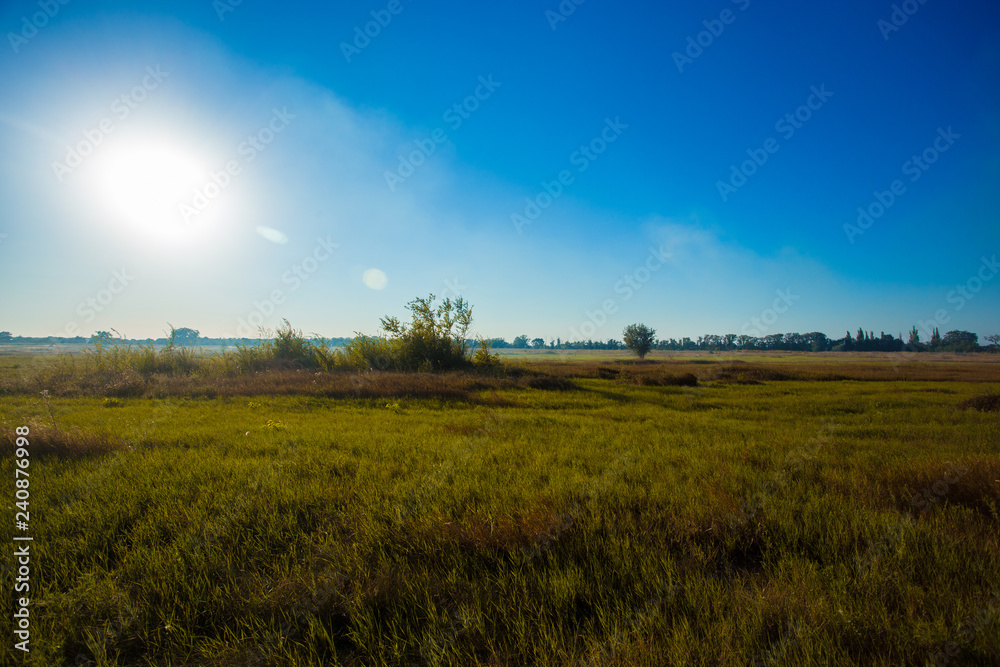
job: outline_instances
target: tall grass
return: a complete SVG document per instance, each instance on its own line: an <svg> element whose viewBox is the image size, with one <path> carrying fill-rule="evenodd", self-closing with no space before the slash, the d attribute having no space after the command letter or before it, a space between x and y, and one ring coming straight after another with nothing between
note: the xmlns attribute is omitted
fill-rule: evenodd
<svg viewBox="0 0 1000 667"><path fill-rule="evenodd" d="M0 648L5 664L50 665L538 665L921 665L944 650L949 665L986 665L1000 662L996 582L1000 580L1000 426L995 413L955 409L984 391L984 384L941 380L897 381L713 380L707 364L698 386L666 386L629 377L598 378L593 366L559 375L562 391L538 391L527 383L540 375L494 378L466 374L331 373L291 368L259 374L261 395L149 399L51 398L51 411L35 396L8 396L0 407L0 446L15 425L31 424L31 447L53 445L51 453L31 460L33 558L31 655L16 655L11 642ZM379 398L406 382L456 386L461 377L470 398ZM303 393L315 381L345 382L344 391L371 391L357 401ZM80 457L56 439L59 431L96 444ZM0 455L0 474L12 476L12 446ZM102 451L98 443L136 442L134 448ZM256 386L244 376L222 377L227 386ZM196 375L167 378L198 387ZM300 395L275 395L282 382Z"/></svg>

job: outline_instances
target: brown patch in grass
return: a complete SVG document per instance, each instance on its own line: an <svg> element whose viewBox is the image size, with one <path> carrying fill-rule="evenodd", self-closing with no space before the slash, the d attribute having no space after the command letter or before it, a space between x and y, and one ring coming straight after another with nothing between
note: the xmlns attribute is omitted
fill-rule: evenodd
<svg viewBox="0 0 1000 667"><path fill-rule="evenodd" d="M489 432L487 430L482 424L477 423L473 424L446 424L443 429L445 433L454 435L467 436L483 435Z"/></svg>
<svg viewBox="0 0 1000 667"><path fill-rule="evenodd" d="M988 456L972 456L953 462L936 461L891 472L885 480L885 484L897 499L897 509L919 517L944 504L964 506L990 516L1000 505L1000 459Z"/></svg>
<svg viewBox="0 0 1000 667"><path fill-rule="evenodd" d="M619 381L629 382L643 386L686 386L690 387L699 386L698 378L692 373L672 374L659 369L654 369L649 372L633 372L629 374L623 374L619 379Z"/></svg>
<svg viewBox="0 0 1000 667"><path fill-rule="evenodd" d="M125 443L105 433L85 431L79 428L59 429L29 421L28 447L31 456L53 456L67 458L79 458L101 455L126 448ZM3 456L13 456L17 437L15 430L5 424L0 430L0 445L3 449Z"/></svg>
<svg viewBox="0 0 1000 667"><path fill-rule="evenodd" d="M576 385L571 381L564 378L546 375L536 377L532 377L522 380L523 384L532 389L548 390L563 391L575 389Z"/></svg>
<svg viewBox="0 0 1000 667"><path fill-rule="evenodd" d="M601 366L596 368L596 376L601 379L615 379L621 374L621 369L603 366Z"/></svg>
<svg viewBox="0 0 1000 667"><path fill-rule="evenodd" d="M983 394L968 399L958 404L958 409L968 410L968 409L986 412L996 412L1000 411L1000 394Z"/></svg>
<svg viewBox="0 0 1000 667"><path fill-rule="evenodd" d="M716 369L711 377L717 381L741 384L758 384L765 381L784 381L802 378L798 375L785 371L758 365L741 362L735 362Z"/></svg>
<svg viewBox="0 0 1000 667"><path fill-rule="evenodd" d="M477 552L485 550L513 550L532 545L538 546L550 543L572 527L573 521L569 516L559 514L546 503L538 503L512 517L494 517L491 521L481 515L473 514L449 521L442 521L419 530L420 536L434 542L442 542L456 545L464 552Z"/></svg>

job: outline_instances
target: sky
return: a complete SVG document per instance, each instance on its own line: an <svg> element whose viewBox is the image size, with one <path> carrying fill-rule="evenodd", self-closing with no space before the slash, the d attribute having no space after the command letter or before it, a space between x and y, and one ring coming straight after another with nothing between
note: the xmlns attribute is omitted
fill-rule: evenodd
<svg viewBox="0 0 1000 667"><path fill-rule="evenodd" d="M858 328L900 335L916 324L925 341L932 327L1000 334L1000 187L1000 6L993 2L762 2L758 0L665 3L581 1L446 3L394 0L363 3L109 2L39 0L2 3L0 61L0 329L26 336L83 336L112 328L131 338L159 337L171 324L214 337L253 336L287 318L296 329L331 337L377 332L382 315L406 316L406 304L416 296L463 297L474 305L474 331L485 336L607 340L635 321L654 327L659 337L823 331L835 338Z"/></svg>

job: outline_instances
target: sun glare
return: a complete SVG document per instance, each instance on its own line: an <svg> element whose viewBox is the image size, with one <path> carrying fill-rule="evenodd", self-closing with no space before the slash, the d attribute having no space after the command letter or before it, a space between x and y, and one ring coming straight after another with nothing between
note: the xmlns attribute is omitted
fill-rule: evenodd
<svg viewBox="0 0 1000 667"><path fill-rule="evenodd" d="M193 231L192 226L199 223L186 220L181 212L181 204L189 201L193 192L205 184L209 171L197 155L163 141L144 141L124 140L105 147L101 154L95 156L92 172L92 193L102 211L133 230L156 236L184 234Z"/></svg>

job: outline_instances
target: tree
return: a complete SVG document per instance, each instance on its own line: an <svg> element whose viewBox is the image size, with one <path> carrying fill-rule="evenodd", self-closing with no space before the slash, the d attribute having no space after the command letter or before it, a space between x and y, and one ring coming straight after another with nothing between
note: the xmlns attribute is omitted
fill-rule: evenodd
<svg viewBox="0 0 1000 667"><path fill-rule="evenodd" d="M914 325L909 332L908 346L916 347L920 345L919 333L916 327Z"/></svg>
<svg viewBox="0 0 1000 667"><path fill-rule="evenodd" d="M545 343L544 339L540 338L536 338L531 341L531 346L535 349L540 349L545 347Z"/></svg>
<svg viewBox="0 0 1000 667"><path fill-rule="evenodd" d="M10 342L13 338L12 332L4 331L0 331L0 343L5 343Z"/></svg>
<svg viewBox="0 0 1000 667"><path fill-rule="evenodd" d="M200 334L198 330L185 327L179 328L175 328L168 323L170 327L170 333L168 339L169 346L181 345L179 346L191 345L195 345Z"/></svg>
<svg viewBox="0 0 1000 667"><path fill-rule="evenodd" d="M528 347L528 343L529 339L526 335L520 335L515 337L512 344L512 348L523 349Z"/></svg>
<svg viewBox="0 0 1000 667"><path fill-rule="evenodd" d="M655 340L655 330L650 328L643 324L630 324L623 331L623 340L626 347L641 359L645 357L652 347Z"/></svg>
<svg viewBox="0 0 1000 667"><path fill-rule="evenodd" d="M978 338L977 334L966 331L954 330L946 333L941 342L941 346L944 350L959 352L973 352L978 350Z"/></svg>
<svg viewBox="0 0 1000 667"><path fill-rule="evenodd" d="M987 342L991 343L991 351L996 351L996 347L1000 347L1000 335L996 334L992 334L994 335L987 336L986 339Z"/></svg>
<svg viewBox="0 0 1000 667"><path fill-rule="evenodd" d="M936 349L940 347L942 343L942 339L939 332L938 328L934 327L931 337L930 342L930 346L932 349Z"/></svg>

